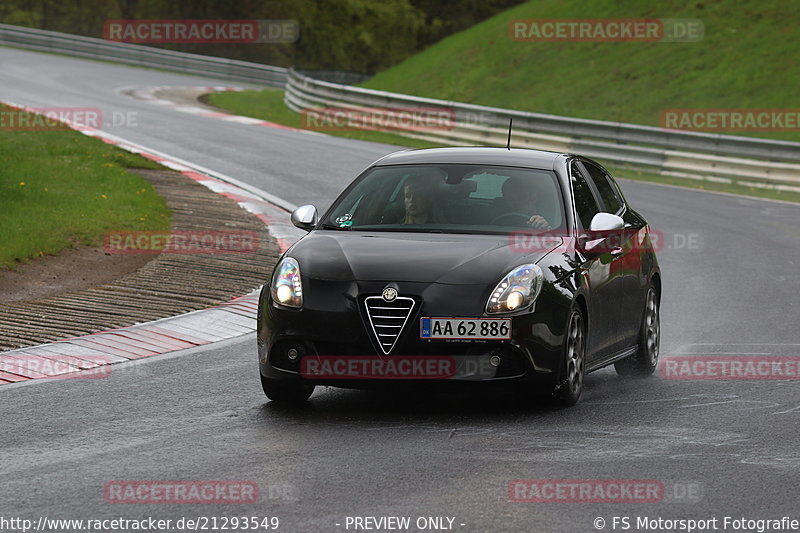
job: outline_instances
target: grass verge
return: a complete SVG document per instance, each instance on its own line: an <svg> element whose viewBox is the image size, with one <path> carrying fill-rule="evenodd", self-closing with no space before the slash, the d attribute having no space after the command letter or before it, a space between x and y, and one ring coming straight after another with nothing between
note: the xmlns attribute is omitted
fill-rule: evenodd
<svg viewBox="0 0 800 533"><path fill-rule="evenodd" d="M292 111L283 103L284 91L280 89L264 89L256 91L232 91L208 94L201 98L203 102L226 110L238 115L242 115L257 118L300 129L311 129L305 127L301 114ZM390 133L376 131L354 130L343 130L339 131L325 131L324 133L347 138L396 145L401 147L422 148L439 147L444 145Z"/></svg>
<svg viewBox="0 0 800 533"><path fill-rule="evenodd" d="M0 128L0 208L3 214L0 220L0 269L11 269L36 257L55 254L66 248L81 245L97 246L102 242L104 233L110 230L120 231L143 230L163 231L169 229L171 217L166 204L148 181L127 171L128 168L162 168L158 164L72 130L22 131ZM11 113L13 109L0 104L0 113Z"/></svg>

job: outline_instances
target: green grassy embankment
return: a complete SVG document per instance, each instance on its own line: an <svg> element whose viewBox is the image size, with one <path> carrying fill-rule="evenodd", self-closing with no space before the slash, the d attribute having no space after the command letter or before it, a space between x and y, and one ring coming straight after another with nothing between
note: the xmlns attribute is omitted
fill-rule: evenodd
<svg viewBox="0 0 800 533"><path fill-rule="evenodd" d="M8 115L20 113L0 104L0 113L5 114L5 127L0 128L0 231L0 269L14 268L21 263L46 254L55 254L66 248L82 245L100 245L106 231L152 230L161 231L169 229L171 216L165 202L148 181L128 171L133 168L163 168L155 163L74 131L53 128L33 131L20 131L9 125L19 117Z"/></svg>
<svg viewBox="0 0 800 533"><path fill-rule="evenodd" d="M760 0L722 0L711 2L597 0L589 3L578 0L538 0L514 7L468 29L452 35L365 82L365 87L409 94L558 115L659 126L665 109L797 109L796 80L800 74L800 41L792 38L800 24L800 11L792 2L764 2ZM509 24L516 19L586 19L613 18L699 19L705 28L702 40L695 42L520 42L509 37ZM800 127L790 131L730 132L734 134L800 141Z"/></svg>

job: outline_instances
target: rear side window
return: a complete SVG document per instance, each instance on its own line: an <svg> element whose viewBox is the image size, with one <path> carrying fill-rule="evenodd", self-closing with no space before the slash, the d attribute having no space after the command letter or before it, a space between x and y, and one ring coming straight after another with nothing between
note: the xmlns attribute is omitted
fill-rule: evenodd
<svg viewBox="0 0 800 533"><path fill-rule="evenodd" d="M502 196L502 185L509 177L493 174L483 173L467 179L465 181L474 183L475 190L469 194L469 198L476 198L480 199L493 200L498 197Z"/></svg>
<svg viewBox="0 0 800 533"><path fill-rule="evenodd" d="M596 200L588 183L584 175L577 164L573 162L571 166L571 180L574 197L576 211L581 224L584 229L589 229L592 219L600 210Z"/></svg>
<svg viewBox="0 0 800 533"><path fill-rule="evenodd" d="M605 206L606 212L613 213L618 213L621 209L623 204L615 189L611 184L607 175L599 168L589 163L582 163L589 173L592 180Z"/></svg>

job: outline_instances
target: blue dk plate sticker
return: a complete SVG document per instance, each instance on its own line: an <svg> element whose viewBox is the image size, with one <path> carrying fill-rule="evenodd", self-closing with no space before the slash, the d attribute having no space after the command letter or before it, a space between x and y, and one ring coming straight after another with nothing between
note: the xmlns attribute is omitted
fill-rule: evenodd
<svg viewBox="0 0 800 533"><path fill-rule="evenodd" d="M421 323L421 334L420 334L422 338L429 338L431 335L431 318L422 318Z"/></svg>

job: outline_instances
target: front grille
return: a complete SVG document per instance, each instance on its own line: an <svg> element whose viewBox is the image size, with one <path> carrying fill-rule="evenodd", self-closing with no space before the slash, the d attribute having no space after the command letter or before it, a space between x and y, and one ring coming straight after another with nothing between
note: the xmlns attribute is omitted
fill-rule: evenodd
<svg viewBox="0 0 800 533"><path fill-rule="evenodd" d="M377 342L384 354L389 354L397 341L410 315L414 305L414 299L407 297L397 297L390 303L378 295L365 298L366 313Z"/></svg>

